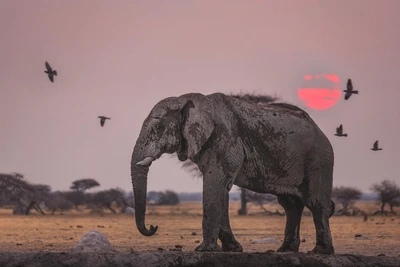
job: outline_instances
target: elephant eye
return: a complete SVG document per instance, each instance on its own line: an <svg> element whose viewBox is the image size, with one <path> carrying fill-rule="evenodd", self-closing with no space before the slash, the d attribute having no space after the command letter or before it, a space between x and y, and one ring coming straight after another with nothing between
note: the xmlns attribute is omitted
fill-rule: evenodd
<svg viewBox="0 0 400 267"><path fill-rule="evenodd" d="M164 126L161 124L159 123L155 125L155 129L158 131L160 131L164 129Z"/></svg>

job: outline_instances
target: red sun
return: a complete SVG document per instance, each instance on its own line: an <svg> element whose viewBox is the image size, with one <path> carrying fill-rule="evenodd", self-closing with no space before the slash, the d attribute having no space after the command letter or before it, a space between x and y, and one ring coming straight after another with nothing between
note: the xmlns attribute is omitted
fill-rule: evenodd
<svg viewBox="0 0 400 267"><path fill-rule="evenodd" d="M340 85L340 78L336 75L331 75L321 74L319 75L308 75L304 76L303 85L302 87L298 89L298 97L306 106L315 110L324 110L333 107L340 98L341 94Z"/></svg>

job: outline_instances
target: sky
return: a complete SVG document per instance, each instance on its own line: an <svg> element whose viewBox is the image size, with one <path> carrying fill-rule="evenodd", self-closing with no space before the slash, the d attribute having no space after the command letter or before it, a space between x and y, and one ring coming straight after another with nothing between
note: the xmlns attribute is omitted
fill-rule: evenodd
<svg viewBox="0 0 400 267"><path fill-rule="evenodd" d="M29 182L48 184L54 190L67 190L73 181L82 178L95 178L101 185L97 190L117 187L131 191L130 163L132 151L144 120L154 105L163 98L194 92L208 94L216 92L229 93L247 92L277 95L286 102L297 105L307 111L330 140L335 153L334 186L354 186L368 193L370 185L385 179L393 180L400 184L398 151L400 151L399 133L400 65L400 1L394 0L275 0L263 1L211 0L137 1L133 0L101 1L1 0L0 5L0 173L21 172ZM354 86L360 93L345 101L342 94L334 107L326 110L312 110L299 100L297 90L304 85L303 75L314 75L333 74L340 78L339 89L344 90L347 79L351 78ZM178 192L202 192L202 182L183 170L177 158L165 155L151 165L148 182L148 191L171 189ZM52 84L44 73L46 59L59 74ZM334 136L335 128L341 124L349 135L346 139ZM374 141L379 140L382 151L374 152L370 150ZM104 127L100 127L98 115L110 117Z"/></svg>

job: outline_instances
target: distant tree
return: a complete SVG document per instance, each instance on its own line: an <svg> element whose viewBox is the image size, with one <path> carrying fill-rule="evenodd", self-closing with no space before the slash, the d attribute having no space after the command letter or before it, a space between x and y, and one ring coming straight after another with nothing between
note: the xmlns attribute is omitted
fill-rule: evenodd
<svg viewBox="0 0 400 267"><path fill-rule="evenodd" d="M32 185L34 189L33 196L32 196L37 203L45 202L49 200L48 199L51 193L51 188L49 185L41 184L35 184L33 185Z"/></svg>
<svg viewBox="0 0 400 267"><path fill-rule="evenodd" d="M82 191L67 191L62 193L65 198L72 203L75 207L75 209L78 209L78 206L86 204L85 203L85 198L87 194L86 194Z"/></svg>
<svg viewBox="0 0 400 267"><path fill-rule="evenodd" d="M84 192L87 190L100 185L97 181L91 178L84 178L86 179L82 179L74 181L71 186L70 189L78 192Z"/></svg>
<svg viewBox="0 0 400 267"><path fill-rule="evenodd" d="M94 195L97 193L95 192L87 192L83 194L83 199L81 204L84 205L94 205Z"/></svg>
<svg viewBox="0 0 400 267"><path fill-rule="evenodd" d="M157 203L160 197L160 192L153 191L149 191L147 194L147 202L155 204L156 203Z"/></svg>
<svg viewBox="0 0 400 267"><path fill-rule="evenodd" d="M249 190L242 188L240 188L241 204L241 209L238 210L238 215L247 215L247 203L251 203L260 206L260 207L263 211L269 215L284 215L284 213L282 213L277 210L274 212L272 212L268 210L263 206L266 204L276 202L277 200L276 196L275 196L271 194L259 193Z"/></svg>
<svg viewBox="0 0 400 267"><path fill-rule="evenodd" d="M285 214L283 213L282 213L277 210L274 212L268 211L264 206L265 204L277 202L277 198L275 195L263 193L259 193L248 190L246 195L247 201L259 206L261 206L259 207L265 211L263 212L265 212L270 215L279 215L283 216Z"/></svg>
<svg viewBox="0 0 400 267"><path fill-rule="evenodd" d="M15 207L13 211L14 214L23 214L28 215L32 207L44 215L44 213L36 202L35 199L35 186L29 183L24 179L22 174L18 173L13 173L11 174L0 174L0 191L1 195L0 200L14 205Z"/></svg>
<svg viewBox="0 0 400 267"><path fill-rule="evenodd" d="M381 203L381 208L379 212L379 213L383 214L387 214L384 209L385 205L389 204L391 213L395 214L393 207L398 205L399 204L400 196L400 189L394 181L387 180L383 180L382 182L374 184L370 187L370 190L378 194L378 198Z"/></svg>
<svg viewBox="0 0 400 267"><path fill-rule="evenodd" d="M20 202L25 206L26 206L26 214L29 214L30 210L34 209L43 215L45 215L44 211L41 209L40 204L50 202L49 197L51 193L51 188L49 185L41 184L32 184L33 190L33 192L24 192L20 198Z"/></svg>
<svg viewBox="0 0 400 267"><path fill-rule="evenodd" d="M0 174L0 192L1 192L10 196L16 195L18 196L24 192L32 192L35 190L34 189L31 184L24 180L22 175L18 174Z"/></svg>
<svg viewBox="0 0 400 267"><path fill-rule="evenodd" d="M33 186L36 193L42 197L44 197L48 195L51 191L51 186L44 184L34 184Z"/></svg>
<svg viewBox="0 0 400 267"><path fill-rule="evenodd" d="M350 215L349 211L348 211L353 205L356 200L360 199L362 192L356 188L350 187L341 186L339 187L334 187L332 191L332 198L333 198L342 205L342 209L337 211L340 213L344 215ZM354 210L353 213L354 215Z"/></svg>
<svg viewBox="0 0 400 267"><path fill-rule="evenodd" d="M158 202L155 204L160 205L176 205L180 203L179 197L177 193L173 191L169 190L164 191L166 192L158 192L159 196Z"/></svg>
<svg viewBox="0 0 400 267"><path fill-rule="evenodd" d="M127 203L127 207L128 206L135 208L134 194L133 191L129 191L128 193L124 195L125 201Z"/></svg>
<svg viewBox="0 0 400 267"><path fill-rule="evenodd" d="M93 194L93 202L94 206L101 209L106 208L113 212L113 214L117 212L113 209L112 204L115 203L119 208L120 206L123 210L125 208L126 204L124 197L125 192L121 189L116 188L118 189L110 189L97 192Z"/></svg>
<svg viewBox="0 0 400 267"><path fill-rule="evenodd" d="M65 211L70 210L74 207L74 203L73 203L67 199L65 192L64 192L57 191L50 194L47 202L46 203L47 208L51 211L51 215L52 213L53 215L56 210L60 210L61 212Z"/></svg>

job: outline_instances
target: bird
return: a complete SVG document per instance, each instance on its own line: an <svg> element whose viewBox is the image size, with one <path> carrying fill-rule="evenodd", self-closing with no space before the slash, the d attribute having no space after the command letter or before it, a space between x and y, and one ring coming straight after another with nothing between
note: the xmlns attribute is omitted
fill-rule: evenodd
<svg viewBox="0 0 400 267"><path fill-rule="evenodd" d="M341 137L346 137L348 136L347 132L346 134L343 134L343 128L342 123L340 126L336 128L336 134L334 135Z"/></svg>
<svg viewBox="0 0 400 267"><path fill-rule="evenodd" d="M99 119L100 117L100 123L101 127L103 127L105 123L105 121L108 119L112 119L104 116L98 116Z"/></svg>
<svg viewBox="0 0 400 267"><path fill-rule="evenodd" d="M346 93L344 99L347 100L349 99L352 94L358 94L358 90L353 90L352 80L350 79L348 79L347 84L347 90L344 90L342 91Z"/></svg>
<svg viewBox="0 0 400 267"><path fill-rule="evenodd" d="M45 66L47 70L43 72L47 73L49 78L51 82L54 82L54 75L57 76L57 71L52 69L52 68L48 62L46 60L45 62Z"/></svg>
<svg viewBox="0 0 400 267"><path fill-rule="evenodd" d="M378 140L374 142L376 143L374 143L372 148L370 149L374 151L383 150L383 148L378 148L378 141Z"/></svg>

